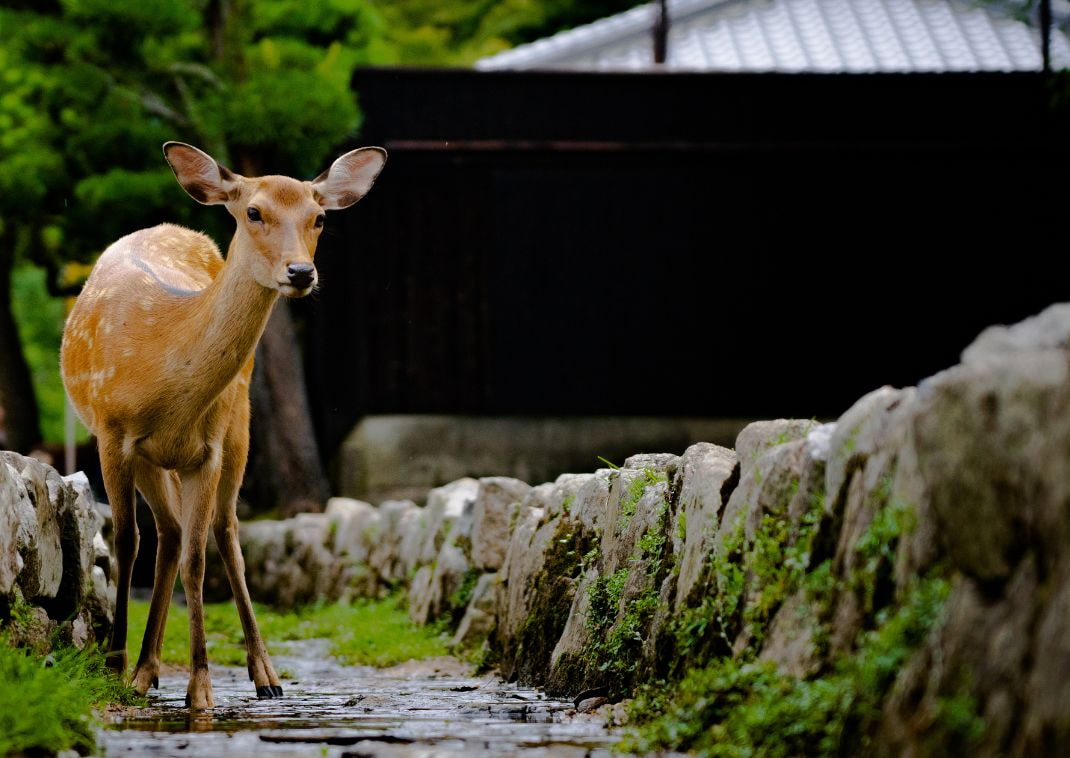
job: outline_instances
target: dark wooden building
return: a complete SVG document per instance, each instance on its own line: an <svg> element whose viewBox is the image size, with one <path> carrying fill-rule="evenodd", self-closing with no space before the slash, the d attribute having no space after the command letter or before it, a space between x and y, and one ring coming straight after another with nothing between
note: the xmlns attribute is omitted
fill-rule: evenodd
<svg viewBox="0 0 1070 758"><path fill-rule="evenodd" d="M306 357L318 433L327 456L362 415L372 413L688 415L747 417L837 415L861 394L882 384L909 385L957 361L960 350L987 324L1018 320L1068 296L1066 253L1070 158L1066 82L1036 74L785 75L781 74L598 74L366 69L353 81L366 118L359 144L381 144L391 152L388 166L368 199L331 219L317 257L323 290L314 302L299 304L307 316Z"/></svg>

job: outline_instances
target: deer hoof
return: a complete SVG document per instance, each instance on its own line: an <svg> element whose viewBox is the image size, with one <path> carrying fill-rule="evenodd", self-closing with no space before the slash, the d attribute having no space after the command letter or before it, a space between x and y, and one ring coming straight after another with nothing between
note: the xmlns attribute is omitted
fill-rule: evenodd
<svg viewBox="0 0 1070 758"><path fill-rule="evenodd" d="M268 685L264 686L257 686L256 691L258 699L266 699L281 698L283 695L283 690L281 686L277 685Z"/></svg>

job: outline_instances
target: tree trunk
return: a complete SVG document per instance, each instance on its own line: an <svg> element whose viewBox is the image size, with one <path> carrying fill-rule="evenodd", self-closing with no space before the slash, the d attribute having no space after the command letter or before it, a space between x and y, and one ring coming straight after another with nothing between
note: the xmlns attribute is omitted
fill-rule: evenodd
<svg viewBox="0 0 1070 758"><path fill-rule="evenodd" d="M289 303L281 298L273 312L257 350L256 363L251 390L252 412L250 458L244 484L245 497L257 511L278 507L282 515L321 510L329 492L328 482L318 452L307 397L302 365Z"/></svg>
<svg viewBox="0 0 1070 758"><path fill-rule="evenodd" d="M0 406L2 421L0 428L0 446L22 453L28 453L41 442L37 400L32 385L30 371L25 359L11 306L12 299L11 282L14 263L14 253L6 239L0 243Z"/></svg>

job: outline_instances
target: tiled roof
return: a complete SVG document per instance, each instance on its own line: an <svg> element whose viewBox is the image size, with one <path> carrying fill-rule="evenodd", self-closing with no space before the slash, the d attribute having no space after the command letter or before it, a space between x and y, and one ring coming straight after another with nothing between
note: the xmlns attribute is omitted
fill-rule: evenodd
<svg viewBox="0 0 1070 758"><path fill-rule="evenodd" d="M670 20L667 68L678 70L724 71L902 72L1039 70L1042 66L1040 32L996 6L972 0L668 0ZM651 32L658 4L652 3L477 61L477 69L542 69L631 70L655 68ZM1070 67L1070 39L1057 25L1052 31L1052 63L1055 68ZM1066 5L1064 0L1057 0L1057 11Z"/></svg>

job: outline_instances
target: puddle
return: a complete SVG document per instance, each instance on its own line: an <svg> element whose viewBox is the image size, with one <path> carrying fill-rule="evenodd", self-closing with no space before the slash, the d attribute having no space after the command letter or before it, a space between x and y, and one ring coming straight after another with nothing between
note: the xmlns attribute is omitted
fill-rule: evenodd
<svg viewBox="0 0 1070 758"><path fill-rule="evenodd" d="M327 641L304 641L292 644L273 657L277 667L294 675L283 681L284 698L258 701L244 668L211 667L216 708L191 715L184 705L186 673L160 676L160 690L150 691L148 707L115 713L101 733L100 745L105 756L195 756L199 757L326 756L353 758L360 756L494 756L510 754L568 756L611 756L610 747L619 737L596 720L571 717L571 702L547 699L539 692L504 684L492 678L467 676L463 665L451 659L412 663L389 669L342 666L327 656Z"/></svg>

